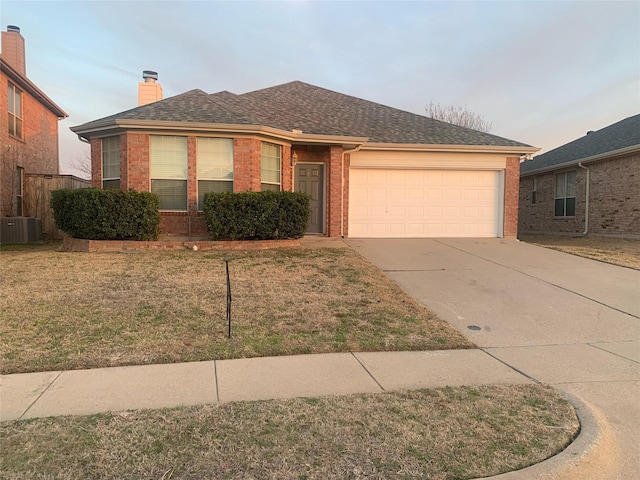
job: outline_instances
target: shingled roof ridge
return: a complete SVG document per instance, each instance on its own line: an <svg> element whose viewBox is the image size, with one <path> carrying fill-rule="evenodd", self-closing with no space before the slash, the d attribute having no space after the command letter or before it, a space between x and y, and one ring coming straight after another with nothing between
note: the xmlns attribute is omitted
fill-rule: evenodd
<svg viewBox="0 0 640 480"><path fill-rule="evenodd" d="M525 162L521 165L521 171L525 172L552 167L552 166L587 158L597 155L601 155L621 149L640 145L640 113L626 118L595 131L590 131L585 135L565 144L559 146L543 154L535 156L532 160Z"/></svg>
<svg viewBox="0 0 640 480"><path fill-rule="evenodd" d="M367 106L382 110L406 118L410 118L412 122L419 122L425 125L425 127L436 131L444 129L449 131L453 136L462 135L470 135L478 137L495 139L510 145L529 146L529 145L487 132L483 132L436 119L424 115L411 112L377 102L346 94L298 80L247 92L237 97L251 99L257 95L261 96L272 92L287 91L291 87L301 87L308 89L326 93L332 95L334 99L341 98L361 106Z"/></svg>

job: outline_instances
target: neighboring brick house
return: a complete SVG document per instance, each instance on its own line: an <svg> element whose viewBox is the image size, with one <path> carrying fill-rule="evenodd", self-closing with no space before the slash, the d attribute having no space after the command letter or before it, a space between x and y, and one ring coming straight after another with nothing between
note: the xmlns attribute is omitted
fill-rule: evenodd
<svg viewBox="0 0 640 480"><path fill-rule="evenodd" d="M4 112L0 116L0 143L2 162L0 173L0 216L27 216L24 206L25 195L24 180L26 174L59 175L58 148L58 121L67 117L66 113L58 106L32 82L26 77L25 43L18 27L8 26L6 32L2 31L2 54L0 58L0 109Z"/></svg>
<svg viewBox="0 0 640 480"><path fill-rule="evenodd" d="M523 163L520 168L519 233L589 235L640 236L640 113L597 131L589 132L583 137Z"/></svg>
<svg viewBox="0 0 640 480"><path fill-rule="evenodd" d="M161 236L206 236L201 200L207 191L229 191L292 190L310 193L312 213L308 233L331 236L372 237L514 237L517 232L519 157L539 150L526 144L461 127L296 81L239 95L225 91L212 94L194 90L71 128L82 139L91 142L93 186L157 192L161 202ZM155 72L145 72L145 81L139 87L153 90L151 97L161 98Z"/></svg>

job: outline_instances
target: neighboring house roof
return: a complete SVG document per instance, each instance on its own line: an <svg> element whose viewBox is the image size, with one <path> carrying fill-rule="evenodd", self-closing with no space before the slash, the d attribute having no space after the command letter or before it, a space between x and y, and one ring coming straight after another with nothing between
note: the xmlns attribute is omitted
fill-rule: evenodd
<svg viewBox="0 0 640 480"><path fill-rule="evenodd" d="M534 152L535 148L523 143L458 126L301 82L292 82L239 95L224 91L208 95L200 90L193 90L183 94L74 127L73 131L86 138L96 129L122 123L126 120L208 124L251 125L276 129L284 132L301 131L308 135L334 136L343 138L352 137L372 143L392 144L451 145L507 147L515 147L514 151Z"/></svg>
<svg viewBox="0 0 640 480"><path fill-rule="evenodd" d="M0 55L0 69L15 85L35 98L40 103L60 119L67 118L68 114L63 110L32 82L24 75L17 70Z"/></svg>
<svg viewBox="0 0 640 480"><path fill-rule="evenodd" d="M587 135L534 158L521 164L521 175L538 173L571 166L581 162L597 161L607 157L620 154L640 148L640 114L639 114L620 121L597 131L589 132Z"/></svg>

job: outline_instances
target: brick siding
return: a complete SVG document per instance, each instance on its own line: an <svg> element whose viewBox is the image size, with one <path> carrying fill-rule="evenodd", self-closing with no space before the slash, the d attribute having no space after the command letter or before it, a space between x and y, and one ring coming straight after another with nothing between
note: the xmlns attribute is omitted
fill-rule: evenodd
<svg viewBox="0 0 640 480"><path fill-rule="evenodd" d="M520 181L519 233L542 233L583 234L585 227L586 170L576 166L573 168L524 177ZM590 169L589 222L588 233L602 235L640 235L640 155L634 155L593 163L585 165ZM555 173L565 172L576 170L576 202L575 217L554 217L555 183ZM537 180L536 204L531 203L532 178Z"/></svg>
<svg viewBox="0 0 640 480"><path fill-rule="evenodd" d="M24 167L24 173L59 175L58 148L58 118L34 98L26 92L22 91L22 140L9 135L8 126L8 86L9 80L3 73L0 77L0 109L2 113L0 117L0 141L2 161L0 171L0 216L11 216L17 214L17 166Z"/></svg>
<svg viewBox="0 0 640 480"><path fill-rule="evenodd" d="M506 162L504 193L504 204L503 233L504 237L511 238L516 237L518 232L518 211L519 189L519 177L520 161L519 157L507 157Z"/></svg>

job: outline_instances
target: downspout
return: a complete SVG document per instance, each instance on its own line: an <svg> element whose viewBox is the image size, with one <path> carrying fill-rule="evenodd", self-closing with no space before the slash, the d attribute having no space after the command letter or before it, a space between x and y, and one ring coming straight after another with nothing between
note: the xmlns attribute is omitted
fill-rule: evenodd
<svg viewBox="0 0 640 480"><path fill-rule="evenodd" d="M582 235L587 235L589 227L589 192L590 176L590 172L589 168L582 165L582 162L578 162L579 167L586 170L586 181L585 196L586 194L585 203L585 229Z"/></svg>
<svg viewBox="0 0 640 480"><path fill-rule="evenodd" d="M345 181L345 172L344 168L345 164L345 155L359 151L363 145L358 145L355 149L347 150L342 152L341 165L341 223L340 234L341 238L344 238L344 205L345 201L344 197Z"/></svg>

